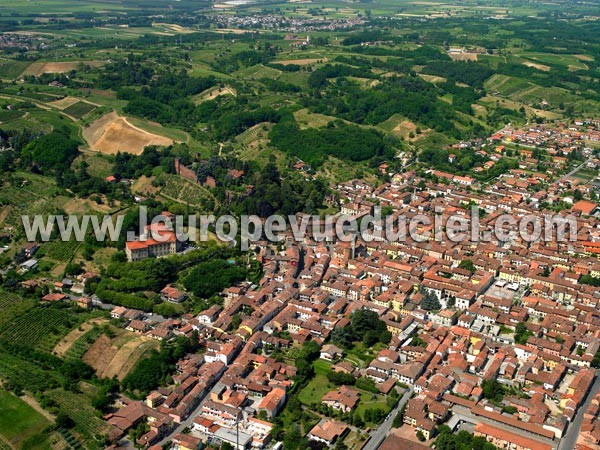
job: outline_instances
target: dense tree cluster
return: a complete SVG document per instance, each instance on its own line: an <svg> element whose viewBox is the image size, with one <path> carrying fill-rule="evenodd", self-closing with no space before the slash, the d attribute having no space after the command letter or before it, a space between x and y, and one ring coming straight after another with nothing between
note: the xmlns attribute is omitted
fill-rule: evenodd
<svg viewBox="0 0 600 450"><path fill-rule="evenodd" d="M302 129L292 120L285 120L275 126L270 134L272 144L282 151L297 157L314 166L320 166L330 155L344 160L359 161L365 161L375 157L389 158L393 156L393 142L374 129L367 129L341 122L336 122L325 128L314 128Z"/></svg>
<svg viewBox="0 0 600 450"><path fill-rule="evenodd" d="M24 159L28 160L43 173L48 174L52 174L59 173L69 168L73 161L79 153L78 148L78 143L65 134L60 132L52 132L36 139L27 145L23 150L22 155Z"/></svg>
<svg viewBox="0 0 600 450"><path fill-rule="evenodd" d="M143 398L147 393L161 385L165 385L170 384L171 376L175 371L175 363L187 354L197 352L200 348L198 336L195 331L189 338L185 336L181 335L169 342L163 341L159 351L153 350L148 358L141 359L123 380L122 384L124 388L132 392L136 393L136 396Z"/></svg>
<svg viewBox="0 0 600 450"><path fill-rule="evenodd" d="M460 82L481 90L484 82L495 72L492 69L476 62L469 61L465 62L461 61L434 61L423 68L422 73L439 76L455 82Z"/></svg>
<svg viewBox="0 0 600 450"><path fill-rule="evenodd" d="M362 342L367 346L371 346L378 342L387 343L391 340L391 335L387 328L386 324L380 319L376 312L368 310L358 310L351 315L351 324L343 328L336 328L331 335L331 341L347 349L352 348L355 342Z"/></svg>
<svg viewBox="0 0 600 450"><path fill-rule="evenodd" d="M486 441L485 437L481 436L477 437L463 430L455 434L454 435L448 426L444 425L439 428L439 434L435 442L436 449L441 450L496 450L496 447L492 444Z"/></svg>
<svg viewBox="0 0 600 450"><path fill-rule="evenodd" d="M199 264L192 269L184 280L184 285L188 291L201 298L208 298L219 293L224 289L246 278L246 270L230 260L218 259L213 259Z"/></svg>

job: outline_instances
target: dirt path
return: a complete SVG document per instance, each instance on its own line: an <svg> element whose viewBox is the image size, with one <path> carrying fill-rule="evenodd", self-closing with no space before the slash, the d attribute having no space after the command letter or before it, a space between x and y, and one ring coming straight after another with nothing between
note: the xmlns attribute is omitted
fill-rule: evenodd
<svg viewBox="0 0 600 450"><path fill-rule="evenodd" d="M36 399L28 395L24 395L19 398L22 400L43 416L48 420L53 423L55 419L49 412L43 409Z"/></svg>
<svg viewBox="0 0 600 450"><path fill-rule="evenodd" d="M92 329L96 325L100 325L108 322L107 320L102 318L98 318L84 323L69 333L60 341L56 345L53 351L53 354L62 357L66 354L76 340Z"/></svg>

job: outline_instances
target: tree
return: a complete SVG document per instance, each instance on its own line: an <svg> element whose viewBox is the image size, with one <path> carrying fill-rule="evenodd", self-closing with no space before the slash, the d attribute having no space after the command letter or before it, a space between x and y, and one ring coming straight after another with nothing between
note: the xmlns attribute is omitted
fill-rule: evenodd
<svg viewBox="0 0 600 450"><path fill-rule="evenodd" d="M516 325L515 329L514 338L516 343L521 345L525 345L527 341L528 338L533 335L533 333L527 329L526 325L524 322L520 322Z"/></svg>
<svg viewBox="0 0 600 450"><path fill-rule="evenodd" d="M416 433L416 435L419 440L419 441L423 442L427 439L426 438L422 431L420 430L419 429Z"/></svg>
<svg viewBox="0 0 600 450"><path fill-rule="evenodd" d="M468 270L469 272L474 273L476 272L476 269L474 264L471 259L466 259L461 261L458 267L462 269Z"/></svg>
<svg viewBox="0 0 600 450"><path fill-rule="evenodd" d="M376 312L368 310L356 310L351 317L351 325L340 329L335 329L330 339L344 348L351 348L355 341L363 342L367 346L371 346L378 342L387 343L391 340L391 334L387 329L387 325L380 319Z"/></svg>
<svg viewBox="0 0 600 450"><path fill-rule="evenodd" d="M483 397L489 400L496 402L501 402L503 398L505 390L501 383L496 380L490 379L492 380L484 380L481 385L483 393Z"/></svg>
<svg viewBox="0 0 600 450"><path fill-rule="evenodd" d="M24 148L23 152L24 158L29 158L32 163L38 166L43 173L57 174L62 175L62 172L69 168L71 164L78 154L78 143L69 138L68 136L60 132L55 131L39 138L29 144Z"/></svg>
<svg viewBox="0 0 600 450"><path fill-rule="evenodd" d="M427 311L437 310L441 309L441 305L436 295L432 292L424 288L424 297L421 303L422 308Z"/></svg>

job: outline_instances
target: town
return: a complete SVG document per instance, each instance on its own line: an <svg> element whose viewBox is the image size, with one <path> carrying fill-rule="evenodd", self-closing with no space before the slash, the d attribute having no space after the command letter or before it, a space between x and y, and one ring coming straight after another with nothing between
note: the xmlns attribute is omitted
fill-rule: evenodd
<svg viewBox="0 0 600 450"><path fill-rule="evenodd" d="M577 170L565 175L569 153L595 139L597 122L583 121L572 127L533 127L527 130L505 129L493 135L478 151L501 156L511 146L519 143L522 164L487 183L434 170L422 177L411 171L389 174L389 182L376 187L357 179L337 185L342 213L360 217L371 213L377 204L392 214L409 216L439 208L446 214L459 214L469 222L472 204L480 208L480 226L491 231L497 218L506 211L518 217L543 215L543 204L567 206L558 213L576 215L578 228L576 241L526 242L522 240L482 242L432 239L433 229L420 229L418 233L431 238L397 242L359 238L353 242L336 242L333 235L320 243L309 238L278 245L263 241L253 250L265 273L257 285L242 282L223 290L223 306L216 304L200 313L157 322L150 314L119 306L113 308L110 315L129 331L164 342L182 334L199 340L202 351L180 358L172 384L152 391L142 401L120 396L118 409L105 416L115 448L135 430L146 430L134 443L157 450L169 441L175 449L196 449L202 444L226 443L238 449L270 448L278 417L287 402L315 412L319 420L307 433L308 440L331 446L350 438L365 448L421 448L418 441L429 443L447 431L467 430L501 448L543 449L600 448L599 383L595 370L600 363L599 294L595 281L600 279L600 233L597 228L598 202L598 180L577 178ZM155 241L127 243L129 260L144 259ZM167 285L160 293L164 302L181 303L188 293ZM578 170L597 169L599 160L587 146ZM181 251L172 234L168 242L153 250L158 257ZM553 156L554 166L544 173L536 173L540 150ZM370 398L393 399L382 408L364 409ZM76 301L86 308L95 306L98 298L81 297ZM298 353L309 359L309 368L292 363ZM42 299L51 302L69 299L58 291ZM363 422L377 423L371 431L361 432ZM311 380L313 370L324 385L315 386ZM358 351L356 339L371 343Z"/></svg>

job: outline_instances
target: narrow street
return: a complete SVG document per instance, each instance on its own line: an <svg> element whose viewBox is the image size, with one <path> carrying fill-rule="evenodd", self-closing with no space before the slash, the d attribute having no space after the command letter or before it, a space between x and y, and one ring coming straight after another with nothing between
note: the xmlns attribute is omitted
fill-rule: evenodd
<svg viewBox="0 0 600 450"><path fill-rule="evenodd" d="M412 386L403 395L394 409L389 414L385 421L376 429L371 432L370 438L363 448L363 450L376 450L380 446L392 427L394 419L406 404L414 392Z"/></svg>

